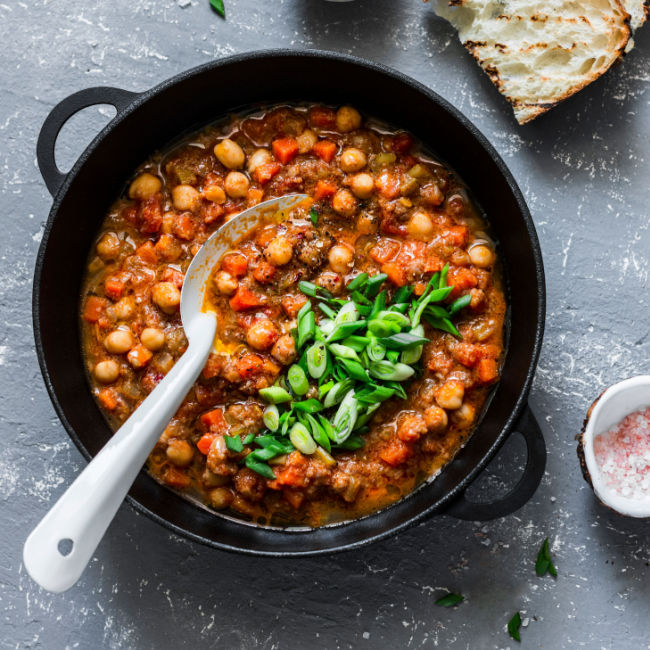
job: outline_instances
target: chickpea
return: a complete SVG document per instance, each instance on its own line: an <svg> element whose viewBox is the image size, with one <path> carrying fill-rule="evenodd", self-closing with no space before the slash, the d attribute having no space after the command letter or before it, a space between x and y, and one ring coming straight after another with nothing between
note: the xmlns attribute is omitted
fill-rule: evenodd
<svg viewBox="0 0 650 650"><path fill-rule="evenodd" d="M358 232L365 235L372 234L376 232L378 228L378 222L377 218L369 213L362 213L359 217L357 221L357 228Z"/></svg>
<svg viewBox="0 0 650 650"><path fill-rule="evenodd" d="M445 410L437 406L434 405L427 408L424 412L425 421L429 432L436 433L441 433L448 427L448 417Z"/></svg>
<svg viewBox="0 0 650 650"><path fill-rule="evenodd" d="M246 341L254 349L261 351L267 350L275 343L278 338L278 331L274 324L269 319L262 319L254 323L248 330L246 334Z"/></svg>
<svg viewBox="0 0 650 650"><path fill-rule="evenodd" d="M140 335L140 340L145 347L151 351L158 351L165 345L165 334L161 329L153 327L143 329Z"/></svg>
<svg viewBox="0 0 650 650"><path fill-rule="evenodd" d="M94 374L97 380L103 383L111 383L117 380L119 373L119 365L113 360L105 360L97 363L94 369Z"/></svg>
<svg viewBox="0 0 650 650"><path fill-rule="evenodd" d="M130 296L126 296L113 305L112 310L117 320L121 320L122 321L130 319L133 315L135 310L135 303L134 298Z"/></svg>
<svg viewBox="0 0 650 650"><path fill-rule="evenodd" d="M341 275L337 273L329 271L325 271L316 278L314 282L318 285L336 295L343 289L343 281Z"/></svg>
<svg viewBox="0 0 650 650"><path fill-rule="evenodd" d="M481 268L488 268L494 263L494 255L492 250L488 246L481 244L470 247L468 252L471 263Z"/></svg>
<svg viewBox="0 0 650 650"><path fill-rule="evenodd" d="M224 186L226 193L232 198L242 198L246 196L250 185L249 179L242 172L232 171L228 173L225 179Z"/></svg>
<svg viewBox="0 0 650 650"><path fill-rule="evenodd" d="M450 410L458 409L461 407L465 391L463 383L461 381L452 379L445 382L438 391L436 396L436 400L439 406L445 409Z"/></svg>
<svg viewBox="0 0 650 650"><path fill-rule="evenodd" d="M272 349L271 354L275 359L284 365L288 365L295 359L296 353L295 342L293 336L289 335L283 335L277 340Z"/></svg>
<svg viewBox="0 0 650 650"><path fill-rule="evenodd" d="M411 237L421 240L430 240L434 231L434 226L432 220L426 212L417 209L410 218L407 224L407 231Z"/></svg>
<svg viewBox="0 0 650 650"><path fill-rule="evenodd" d="M215 285L220 294L225 295L230 295L234 294L238 286L238 282L237 279L227 272L221 270L216 273L214 279Z"/></svg>
<svg viewBox="0 0 650 650"><path fill-rule="evenodd" d="M342 171L347 172L358 172L366 166L367 162L367 158L364 152L356 148L346 148L342 153L339 159L339 166Z"/></svg>
<svg viewBox="0 0 650 650"><path fill-rule="evenodd" d="M267 149L262 148L258 149L249 156L247 167L248 172L252 174L258 167L262 165L272 161L272 153Z"/></svg>
<svg viewBox="0 0 650 650"><path fill-rule="evenodd" d="M104 346L108 352L115 354L123 354L132 348L134 344L134 340L130 331L125 329L116 329L107 335L104 341Z"/></svg>
<svg viewBox="0 0 650 650"><path fill-rule="evenodd" d="M341 132L346 133L359 128L362 120L360 113L355 108L348 106L344 106L339 108L336 114L336 127Z"/></svg>
<svg viewBox="0 0 650 650"><path fill-rule="evenodd" d="M315 133L310 129L306 129L296 138L298 145L299 153L304 154L309 152L317 142L317 137Z"/></svg>
<svg viewBox="0 0 650 650"><path fill-rule="evenodd" d="M454 418L457 424L461 426L468 426L472 424L475 418L476 412L474 406L465 402L459 409L455 411Z"/></svg>
<svg viewBox="0 0 650 650"><path fill-rule="evenodd" d="M219 204L223 204L226 200L226 194L223 188L216 184L212 184L204 188L202 193L204 198L209 201Z"/></svg>
<svg viewBox="0 0 650 650"><path fill-rule="evenodd" d="M353 216L357 210L357 203L355 198L349 190L345 189L339 189L332 199L332 208L342 216L349 217Z"/></svg>
<svg viewBox="0 0 650 650"><path fill-rule="evenodd" d="M331 267L335 272L343 274L347 272L352 267L354 258L354 253L348 246L339 244L332 247L329 252L329 262Z"/></svg>
<svg viewBox="0 0 650 650"><path fill-rule="evenodd" d="M367 173L359 173L352 177L350 187L353 193L360 199L366 199L370 197L374 190L374 180L371 174Z"/></svg>
<svg viewBox="0 0 650 650"><path fill-rule="evenodd" d="M152 301L164 312L170 314L174 312L179 307L181 296L181 292L173 283L167 282L157 282L152 289Z"/></svg>
<svg viewBox="0 0 650 650"><path fill-rule="evenodd" d="M227 137L214 147L214 153L218 160L228 169L238 169L243 167L245 160L245 155L243 150L237 143Z"/></svg>
<svg viewBox="0 0 650 650"><path fill-rule="evenodd" d="M182 184L173 188L172 193L172 201L175 209L183 211L193 211L198 207L200 199L200 195L198 191L190 185Z"/></svg>
<svg viewBox="0 0 650 650"><path fill-rule="evenodd" d="M470 261L469 256L466 251L459 249L455 249L452 254L450 260L454 265L459 266L465 266L469 265Z"/></svg>
<svg viewBox="0 0 650 650"><path fill-rule="evenodd" d="M176 438L172 438L168 440L166 452L167 459L175 465L181 467L185 467L192 463L194 454L192 446L187 441Z"/></svg>
<svg viewBox="0 0 650 650"><path fill-rule="evenodd" d="M143 173L133 180L129 187L128 194L129 198L134 199L145 199L149 198L161 190L162 186L161 180L156 176L149 173Z"/></svg>
<svg viewBox="0 0 650 650"><path fill-rule="evenodd" d="M290 241L286 238L282 236L278 236L269 242L264 251L264 254L268 262L275 266L281 266L286 264L291 260L293 253L293 247Z"/></svg>
<svg viewBox="0 0 650 650"><path fill-rule="evenodd" d="M110 232L103 235L96 247L97 253L102 260L107 261L114 259L119 254L121 246L120 238L114 233Z"/></svg>
<svg viewBox="0 0 650 650"><path fill-rule="evenodd" d="M223 487L218 487L211 490L208 494L210 505L216 509L224 509L231 505L233 498L232 492L229 488Z"/></svg>

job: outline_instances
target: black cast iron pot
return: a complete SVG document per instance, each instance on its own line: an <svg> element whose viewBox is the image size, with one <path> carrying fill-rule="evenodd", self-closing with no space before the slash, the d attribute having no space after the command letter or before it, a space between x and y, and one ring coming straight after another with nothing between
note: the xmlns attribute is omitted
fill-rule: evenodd
<svg viewBox="0 0 650 650"><path fill-rule="evenodd" d="M545 309L545 288L541 253L534 226L520 190L497 152L474 126L450 104L424 86L390 69L351 57L322 52L266 51L232 57L187 71L142 94L111 88L89 88L60 101L46 119L36 147L39 167L54 200L39 251L34 278L33 312L36 347L45 382L60 420L83 455L90 460L112 435L89 390L81 352L78 316L81 282L87 257L105 213L137 165L157 149L183 133L211 122L225 113L256 104L307 101L353 105L396 126L410 130L459 173L486 212L499 243L509 292L510 316L509 345L501 378L477 430L451 463L436 478L393 506L359 520L313 530L279 530L250 525L206 510L164 487L142 470L129 493L128 501L136 508L179 534L215 547L262 555L307 555L351 548L386 537L430 515L445 513L464 519L483 520L504 516L521 507L535 492L544 471L546 452L542 434L526 403L542 341ZM524 436L528 450L524 475L510 493L494 503L472 503L463 494L509 436L515 430ZM54 159L55 140L63 124L76 112L94 104L113 104L118 114L91 143L68 174L60 173Z"/></svg>

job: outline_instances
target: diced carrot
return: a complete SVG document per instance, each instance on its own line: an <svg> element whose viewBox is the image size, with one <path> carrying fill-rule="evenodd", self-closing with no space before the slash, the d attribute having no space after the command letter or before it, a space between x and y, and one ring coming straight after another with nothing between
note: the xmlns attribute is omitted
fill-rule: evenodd
<svg viewBox="0 0 650 650"><path fill-rule="evenodd" d="M295 317L300 309L307 301L307 297L301 294L294 295L290 294L286 294L281 299L281 305L287 316L291 318Z"/></svg>
<svg viewBox="0 0 650 650"><path fill-rule="evenodd" d="M331 129L335 126L336 120L336 114L334 110L329 108L319 106L315 106L309 110L309 121L312 126L325 129Z"/></svg>
<svg viewBox="0 0 650 650"><path fill-rule="evenodd" d="M112 388L106 388L99 391L98 398L103 407L108 410L111 411L116 409L118 405L118 401L117 396L115 392Z"/></svg>
<svg viewBox="0 0 650 650"><path fill-rule="evenodd" d="M500 348L496 345L492 344L484 344L477 346L478 350L479 358L483 359L488 358L496 359L500 356L501 352Z"/></svg>
<svg viewBox="0 0 650 650"><path fill-rule="evenodd" d="M83 317L87 322L96 323L99 319L108 303L105 299L92 295L87 299L83 313Z"/></svg>
<svg viewBox="0 0 650 650"><path fill-rule="evenodd" d="M305 497L304 493L290 488L286 488L282 491L283 493L283 497L293 508L297 509L301 506L303 502Z"/></svg>
<svg viewBox="0 0 650 650"><path fill-rule="evenodd" d="M498 369L496 360L491 358L484 358L479 361L478 368L478 375L481 382L486 384L492 382L498 378Z"/></svg>
<svg viewBox="0 0 650 650"><path fill-rule="evenodd" d="M178 288L182 288L184 281L184 277L185 277L183 273L171 267L166 267L161 275L161 281L165 282L169 282L173 284Z"/></svg>
<svg viewBox="0 0 650 650"><path fill-rule="evenodd" d="M332 182L323 180L319 180L316 185L313 196L314 200L317 201L333 196L337 190L337 185Z"/></svg>
<svg viewBox="0 0 650 650"><path fill-rule="evenodd" d="M208 454L210 447L213 441L217 434L210 433L206 433L200 438L196 444L197 449L203 454L206 455Z"/></svg>
<svg viewBox="0 0 650 650"><path fill-rule="evenodd" d="M336 153L338 147L334 142L327 140L322 140L317 142L313 147L313 151L317 156L323 160L328 163L332 161Z"/></svg>
<svg viewBox="0 0 650 650"><path fill-rule="evenodd" d="M106 296L113 300L117 301L122 297L126 284L125 282L116 277L112 276L106 279L104 287Z"/></svg>
<svg viewBox="0 0 650 650"><path fill-rule="evenodd" d="M251 207L260 203L264 195L264 190L257 188L250 188L247 193L247 206Z"/></svg>
<svg viewBox="0 0 650 650"><path fill-rule="evenodd" d="M306 487L308 482L307 471L309 463L305 457L299 452L292 452L289 456L286 465L275 470L277 484L282 486L293 487Z"/></svg>
<svg viewBox="0 0 650 650"><path fill-rule="evenodd" d="M427 283L423 282L416 282L414 286L414 294L418 296L422 295L426 289L427 285Z"/></svg>
<svg viewBox="0 0 650 650"><path fill-rule="evenodd" d="M249 290L247 287L240 285L235 294L229 301L231 308L235 311L243 311L245 310L259 307L263 305L265 301L263 297Z"/></svg>
<svg viewBox="0 0 650 650"><path fill-rule="evenodd" d="M276 162L263 163L254 169L253 176L256 181L262 185L264 185L270 181L282 168L282 164Z"/></svg>
<svg viewBox="0 0 650 650"><path fill-rule="evenodd" d="M227 272L234 277L242 277L247 273L248 265L248 259L243 255L239 253L227 254L222 260L221 265L222 270Z"/></svg>
<svg viewBox="0 0 650 650"><path fill-rule="evenodd" d="M400 193L400 180L398 176L386 170L379 174L375 181L375 185L379 193L386 198L391 199L396 198Z"/></svg>
<svg viewBox="0 0 650 650"><path fill-rule="evenodd" d="M159 194L157 194L143 201L140 212L141 223L140 232L144 234L153 234L158 232L162 224L162 211L161 198Z"/></svg>
<svg viewBox="0 0 650 650"><path fill-rule="evenodd" d="M449 286L455 286L450 295L450 298L454 299L460 295L464 291L476 287L478 283L478 281L475 275L471 270L462 267L460 268L452 269L449 273L447 282Z"/></svg>
<svg viewBox="0 0 650 650"><path fill-rule="evenodd" d="M200 416L200 420L202 424L206 429L214 432L223 430L228 426L224 417L223 410L219 408L207 412Z"/></svg>
<svg viewBox="0 0 650 650"><path fill-rule="evenodd" d="M235 360L235 366L238 374L243 378L249 378L260 374L264 369L264 362L261 356L256 354L245 354Z"/></svg>
<svg viewBox="0 0 650 650"><path fill-rule="evenodd" d="M175 216L172 228L173 233L180 239L187 241L193 239L195 232L195 225L191 213L185 212Z"/></svg>
<svg viewBox="0 0 650 650"><path fill-rule="evenodd" d="M298 142L293 138L288 137L275 140L272 143L272 150L275 157L283 164L288 164L299 152Z"/></svg>
<svg viewBox="0 0 650 650"><path fill-rule="evenodd" d="M477 346L473 344L464 342L460 342L454 345L452 352L453 357L460 363L465 366L470 368L475 366L479 360L479 350Z"/></svg>
<svg viewBox="0 0 650 650"><path fill-rule="evenodd" d="M154 354L142 344L138 344L129 351L127 355L127 359L133 368L138 369L143 368L151 359Z"/></svg>
<svg viewBox="0 0 650 650"><path fill-rule="evenodd" d="M392 466L398 466L402 464L411 456L413 452L410 446L398 439L394 439L385 447L379 452L379 456L383 461Z"/></svg>
<svg viewBox="0 0 650 650"><path fill-rule="evenodd" d="M208 203L204 203L201 208L201 216L205 225L210 224L215 222L219 220L223 217L225 210L223 206L219 204L210 202Z"/></svg>
<svg viewBox="0 0 650 650"><path fill-rule="evenodd" d="M387 275L389 280L395 285L399 287L404 286L407 282L407 277L406 270L403 266L396 262L387 262L381 266L381 271Z"/></svg>
<svg viewBox="0 0 650 650"><path fill-rule="evenodd" d="M429 273L433 273L441 270L444 266L444 261L438 257L432 254L424 255L423 262L423 271Z"/></svg>
<svg viewBox="0 0 650 650"><path fill-rule="evenodd" d="M394 258L400 249L400 244L389 239L380 239L376 245L370 250L370 256L377 264L382 264Z"/></svg>
<svg viewBox="0 0 650 650"><path fill-rule="evenodd" d="M189 486L191 481L189 476L183 471L171 465L169 465L165 470L162 476L163 481L170 486L179 489L183 489Z"/></svg>
<svg viewBox="0 0 650 650"><path fill-rule="evenodd" d="M442 237L451 244L458 247L462 247L466 245L468 241L468 236L469 232L467 226L451 226L442 232Z"/></svg>
<svg viewBox="0 0 650 650"><path fill-rule="evenodd" d="M276 267L263 260L256 266L253 272L253 276L258 283L267 284L273 281L276 271Z"/></svg>
<svg viewBox="0 0 650 650"><path fill-rule="evenodd" d="M413 145L413 139L409 134L405 133L400 133L393 137L392 146L392 150L399 154L404 154L408 152Z"/></svg>
<svg viewBox="0 0 650 650"><path fill-rule="evenodd" d="M152 241L147 241L136 249L136 255L144 262L151 265L156 265L158 262L158 256L156 252L156 249Z"/></svg>

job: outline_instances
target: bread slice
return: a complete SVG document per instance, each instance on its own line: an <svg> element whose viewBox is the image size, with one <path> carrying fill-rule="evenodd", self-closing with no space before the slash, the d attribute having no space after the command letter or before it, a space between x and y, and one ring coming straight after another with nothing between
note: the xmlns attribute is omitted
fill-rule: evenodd
<svg viewBox="0 0 650 650"><path fill-rule="evenodd" d="M630 26L634 32L642 25L645 23L650 14L650 0L621 0L626 11L630 16Z"/></svg>
<svg viewBox="0 0 650 650"><path fill-rule="evenodd" d="M521 124L527 123L555 106L604 74L624 52L630 38L629 14L618 0L477 0L436 0L435 10L458 30L460 40L488 75L496 87L512 105L517 121ZM638 7L642 0L624 0Z"/></svg>

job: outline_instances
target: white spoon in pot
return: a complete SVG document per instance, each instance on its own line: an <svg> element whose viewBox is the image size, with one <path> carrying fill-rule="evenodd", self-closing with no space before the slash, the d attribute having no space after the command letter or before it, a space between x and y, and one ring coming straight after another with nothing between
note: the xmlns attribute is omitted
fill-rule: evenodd
<svg viewBox="0 0 650 650"><path fill-rule="evenodd" d="M263 217L279 212L286 213L306 199L306 195L293 195L267 201L244 211L225 224L208 239L193 259L186 274L181 297L180 313L185 333L189 343L187 350L165 377L87 466L27 538L23 551L23 562L28 573L42 588L58 593L67 590L78 580L153 447L200 373L212 349L216 331L216 315L204 308L205 293L211 271L216 261L262 221Z"/></svg>

